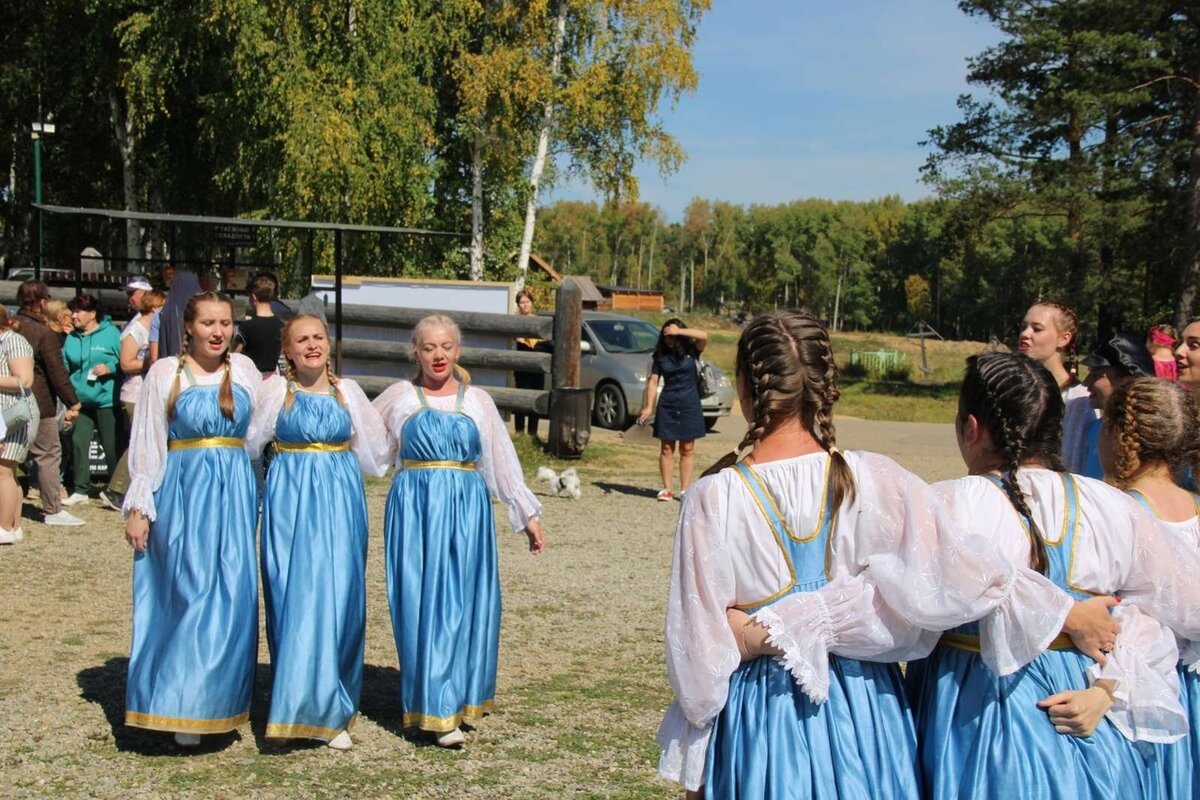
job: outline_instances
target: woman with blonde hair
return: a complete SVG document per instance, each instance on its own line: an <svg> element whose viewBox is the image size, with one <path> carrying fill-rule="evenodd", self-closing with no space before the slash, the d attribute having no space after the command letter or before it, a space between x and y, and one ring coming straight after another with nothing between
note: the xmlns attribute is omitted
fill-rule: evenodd
<svg viewBox="0 0 1200 800"><path fill-rule="evenodd" d="M368 517L362 472L382 478L394 457L385 425L356 381L333 374L327 326L315 316L299 315L286 322L281 330L281 351L286 364L285 375L268 377L260 394L262 424L250 445L255 455L271 440L277 450L266 477L261 526L261 556L272 678L266 737L322 740L332 749L345 750L353 746L348 730L357 714L362 685L366 608L365 574L368 534Z"/></svg>
<svg viewBox="0 0 1200 800"><path fill-rule="evenodd" d="M484 391L469 384L469 377L459 366L460 336L458 327L449 317L434 315L421 319L412 332L412 351L418 370L412 381L400 380L373 402L399 446L395 473L385 506L385 538L388 592L401 672L400 695L404 727L432 733L441 747L459 747L466 741L459 725L487 714L494 702L499 641L500 593L494 518L489 494L505 502L512 529L526 533L531 553L537 555L544 547L540 504L524 483L522 468L492 398Z"/></svg>
<svg viewBox="0 0 1200 800"><path fill-rule="evenodd" d="M1108 480L1134 497L1158 522L1164 533L1189 550L1200 552L1200 496L1179 487L1173 478L1183 466L1194 470L1200 463L1200 413L1194 395L1175 384L1155 378L1137 378L1119 383L1105 405L1099 454ZM1177 670L1191 735L1179 742L1164 746L1161 751L1166 777L1165 797L1200 797L1200 674L1200 644L1181 637L1177 643L1180 654Z"/></svg>
<svg viewBox="0 0 1200 800"><path fill-rule="evenodd" d="M24 539L21 517L22 492L16 478L16 470L26 459L32 438L31 432L36 432L40 421L38 403L28 392L33 387L34 369L34 354L30 343L19 333L20 323L10 319L6 310L0 305L0 410L10 409L20 404L27 412L23 421L15 421L4 430L2 448L0 452L0 544L12 544Z"/></svg>
<svg viewBox="0 0 1200 800"><path fill-rule="evenodd" d="M197 746L201 735L231 731L248 721L257 657L257 566L255 556L257 490L245 443L254 437L252 419L263 380L251 360L228 350L234 333L232 301L223 294L207 292L192 296L182 308L183 352L157 361L148 372L136 406L130 448L130 485L125 497L126 539L135 551L133 574L133 629L126 690L125 725L174 733L179 746Z"/></svg>

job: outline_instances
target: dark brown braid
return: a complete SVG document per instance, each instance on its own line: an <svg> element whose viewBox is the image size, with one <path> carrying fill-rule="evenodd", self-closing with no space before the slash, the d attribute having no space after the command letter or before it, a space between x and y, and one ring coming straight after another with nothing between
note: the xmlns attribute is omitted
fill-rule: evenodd
<svg viewBox="0 0 1200 800"><path fill-rule="evenodd" d="M202 303L218 303L229 306L231 319L233 306L232 300L222 293L210 291L196 294L189 298L185 307L183 316L184 328L183 350L179 357L175 378L167 404L167 416L169 421L174 418L176 404L181 388L181 377L187 360L190 356L193 345L193 336L188 328L195 320L198 306ZM232 421L235 417L235 405L232 387L232 367L230 350L227 343L222 358L224 373L220 387L218 399L221 412Z"/></svg>
<svg viewBox="0 0 1200 800"><path fill-rule="evenodd" d="M753 403L750 425L738 448L713 464L704 474L712 474L732 465L764 437L789 418L799 417L803 425L830 454L833 477L832 499L835 509L856 496L852 471L836 446L836 434L832 419L832 408L839 395L836 383L837 370L827 332L816 318L806 313L791 311L778 311L756 317L747 324L738 342L736 369L739 381L746 381Z"/></svg>
<svg viewBox="0 0 1200 800"><path fill-rule="evenodd" d="M1049 307L1056 312L1057 318L1056 326L1060 332L1070 334L1070 339L1067 345L1061 350L1064 367L1070 375L1076 375L1078 370L1078 343L1080 324L1078 314L1071 306L1056 300L1041 300L1034 305Z"/></svg>
<svg viewBox="0 0 1200 800"><path fill-rule="evenodd" d="M1024 464L1036 461L1052 469L1061 470L1061 432L1063 409L1061 394L1050 372L1024 354L986 353L968 358L959 404L959 423L972 415L990 435L995 455L999 458L1002 486L1014 508L1030 525L1030 566L1045 575L1050 562L1043 537L1034 520L1026 497L1017 480L1018 469Z"/></svg>
<svg viewBox="0 0 1200 800"><path fill-rule="evenodd" d="M1104 407L1104 434L1115 436L1116 454L1113 474L1109 476L1118 487L1128 488L1145 468L1157 464L1164 464L1174 471L1188 465L1195 472L1200 451L1200 411L1192 394L1176 384L1150 377L1140 377L1119 382Z"/></svg>

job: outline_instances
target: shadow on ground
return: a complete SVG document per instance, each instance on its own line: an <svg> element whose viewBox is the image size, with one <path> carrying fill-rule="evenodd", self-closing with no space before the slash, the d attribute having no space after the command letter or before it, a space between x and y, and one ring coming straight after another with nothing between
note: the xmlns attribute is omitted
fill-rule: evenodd
<svg viewBox="0 0 1200 800"><path fill-rule="evenodd" d="M654 499L658 490L641 486L637 486L603 481L597 481L592 484L606 494L616 493L639 497L644 497Z"/></svg>

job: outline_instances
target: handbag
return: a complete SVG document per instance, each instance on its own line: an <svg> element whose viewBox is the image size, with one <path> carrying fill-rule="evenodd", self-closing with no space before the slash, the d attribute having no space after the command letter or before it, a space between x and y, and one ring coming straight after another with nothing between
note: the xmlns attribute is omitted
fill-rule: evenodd
<svg viewBox="0 0 1200 800"><path fill-rule="evenodd" d="M717 389L717 383L716 376L710 364L697 357L696 362L699 395L703 398L715 394Z"/></svg>
<svg viewBox="0 0 1200 800"><path fill-rule="evenodd" d="M22 384L18 399L13 403L0 411L0 416L3 420L6 433L29 422L32 418L32 412L27 391Z"/></svg>

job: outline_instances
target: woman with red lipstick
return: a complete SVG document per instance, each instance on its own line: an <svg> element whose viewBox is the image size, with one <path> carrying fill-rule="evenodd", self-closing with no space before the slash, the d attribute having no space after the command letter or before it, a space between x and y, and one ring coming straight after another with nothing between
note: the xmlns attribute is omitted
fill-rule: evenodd
<svg viewBox="0 0 1200 800"><path fill-rule="evenodd" d="M183 312L183 354L156 362L146 376L135 409L129 459L131 482L125 498L126 538L135 551L133 574L133 632L126 693L126 725L171 732L180 746L197 746L201 735L233 731L248 719L257 653L256 485L245 446L263 379L251 360L228 351L233 332L232 302L226 296L209 291L189 298Z"/></svg>
<svg viewBox="0 0 1200 800"><path fill-rule="evenodd" d="M469 376L457 367L461 341L457 325L446 316L434 315L421 320L412 333L413 356L420 369L412 382L401 380L373 401L400 449L385 513L387 579L393 627L401 669L401 701L404 727L433 733L441 747L459 747L466 741L459 725L485 715L494 703L499 636L500 602L495 525L489 494L505 501L512 529L526 533L531 553L540 554L545 544L539 520L541 505L525 485L518 457L492 399L484 390L469 386Z"/></svg>
<svg viewBox="0 0 1200 800"><path fill-rule="evenodd" d="M365 569L368 535L368 520L362 472L382 477L394 457L385 425L356 382L333 374L327 328L319 318L302 314L289 320L280 331L287 376L269 376L261 394L263 425L254 435L250 452L257 453L272 439L277 451L267 475L263 503L261 560L272 671L272 690L266 737L319 739L338 751L353 746L348 730L357 712L362 683L366 606Z"/></svg>

